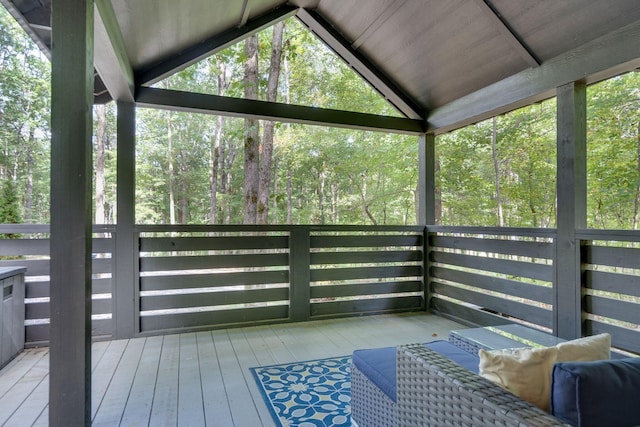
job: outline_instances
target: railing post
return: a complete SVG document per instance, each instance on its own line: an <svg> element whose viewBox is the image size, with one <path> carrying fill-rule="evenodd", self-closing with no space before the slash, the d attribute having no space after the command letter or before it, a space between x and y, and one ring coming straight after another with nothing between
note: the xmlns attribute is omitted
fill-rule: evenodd
<svg viewBox="0 0 640 427"><path fill-rule="evenodd" d="M429 226L425 226L423 233L423 281L424 303L424 307L425 311L430 311L430 306L431 292L429 284L430 284L430 280L431 270L430 271L431 263L429 256L430 247L429 240Z"/></svg>
<svg viewBox="0 0 640 427"><path fill-rule="evenodd" d="M423 274L424 306L425 310L429 310L430 306L430 291L429 287L430 277L428 226L436 224L437 216L436 184L435 134L425 134L418 137L418 155L419 163L418 167L419 173L417 223L425 226L423 236Z"/></svg>
<svg viewBox="0 0 640 427"><path fill-rule="evenodd" d="M570 339L582 336L581 283L581 268L580 245L576 238L576 229L586 227L586 87L584 83L573 82L557 88L557 230L555 244L554 271L554 332L561 338Z"/></svg>
<svg viewBox="0 0 640 427"><path fill-rule="evenodd" d="M307 227L297 227L291 230L289 240L290 293L290 300L289 317L291 321L305 321L309 319L311 314L310 293L310 229Z"/></svg>
<svg viewBox="0 0 640 427"><path fill-rule="evenodd" d="M138 285L137 274L137 255L138 248L136 236L134 232L135 214L135 104L126 102L117 102L117 136L118 140L117 161L117 220L116 229L115 274L113 280L113 297L114 335L116 339L132 338L137 331L136 327L135 290Z"/></svg>
<svg viewBox="0 0 640 427"><path fill-rule="evenodd" d="M435 135L431 134L425 134L418 137L418 157L419 163L418 167L419 175L418 181L417 224L424 225L432 225L436 224L437 211L436 204L436 196L435 173L436 169L435 150Z"/></svg>

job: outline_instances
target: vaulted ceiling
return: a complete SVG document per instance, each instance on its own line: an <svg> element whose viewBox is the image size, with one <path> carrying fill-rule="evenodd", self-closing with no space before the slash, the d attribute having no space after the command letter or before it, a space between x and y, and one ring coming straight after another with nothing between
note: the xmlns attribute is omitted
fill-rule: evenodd
<svg viewBox="0 0 640 427"><path fill-rule="evenodd" d="M140 89L285 18L295 15L402 112L407 118L426 121L425 130L443 131L553 95L554 87L579 79L589 82L640 67L640 8L636 0L333 0L96 0L95 44L96 100L136 100ZM0 0L46 53L50 49L51 31L49 23L51 0Z"/></svg>

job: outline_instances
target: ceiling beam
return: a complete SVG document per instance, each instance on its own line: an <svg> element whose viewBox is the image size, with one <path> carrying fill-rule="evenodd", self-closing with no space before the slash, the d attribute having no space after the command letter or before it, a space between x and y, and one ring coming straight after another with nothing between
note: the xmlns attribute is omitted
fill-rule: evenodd
<svg viewBox="0 0 640 427"><path fill-rule="evenodd" d="M491 4L489 0L473 0L480 12L490 20L495 28L512 46L517 52L530 66L535 67L539 66L542 62L532 50L522 39L501 15L497 9Z"/></svg>
<svg viewBox="0 0 640 427"><path fill-rule="evenodd" d="M278 22L296 14L297 8L285 5L247 22L244 26L232 29L204 40L176 54L169 57L158 63L136 71L135 76L137 85L151 85L208 57L242 40L247 37L273 25Z"/></svg>
<svg viewBox="0 0 640 427"><path fill-rule="evenodd" d="M134 102L134 76L132 67L127 54L123 36L110 0L95 0L95 22L94 27L95 39L94 66L111 96L115 101Z"/></svg>
<svg viewBox="0 0 640 427"><path fill-rule="evenodd" d="M352 47L350 43L316 12L300 8L297 14L298 19L313 32L364 79L403 114L411 119L424 119L425 111L395 83L363 55Z"/></svg>
<svg viewBox="0 0 640 427"><path fill-rule="evenodd" d="M442 133L455 129L555 96L556 88L574 81L583 81L588 84L600 81L640 67L640 20L633 23L563 54L546 62L537 68L530 68L431 111L427 120L429 132Z"/></svg>
<svg viewBox="0 0 640 427"><path fill-rule="evenodd" d="M186 92L148 87L138 87L136 93L136 104L141 107L146 107L199 113L277 121L363 130L416 135L424 133L425 129L423 120L411 119L329 109L302 106L271 102L252 100Z"/></svg>

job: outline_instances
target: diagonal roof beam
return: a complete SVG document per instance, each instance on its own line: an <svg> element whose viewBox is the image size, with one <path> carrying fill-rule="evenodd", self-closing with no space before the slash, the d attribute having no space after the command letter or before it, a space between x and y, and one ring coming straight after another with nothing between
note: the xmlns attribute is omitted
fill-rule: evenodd
<svg viewBox="0 0 640 427"><path fill-rule="evenodd" d="M395 83L363 55L354 49L348 41L340 34L323 18L315 12L301 8L297 14L298 19L312 31L339 56L370 84L389 102L395 106L399 111L409 118L414 119L424 119L425 111Z"/></svg>
<svg viewBox="0 0 640 427"><path fill-rule="evenodd" d="M297 8L284 5L252 20L247 21L245 25L232 29L221 34L217 34L194 45L151 66L136 71L136 85L151 85L197 62L238 42L247 37L273 25L278 22L296 14Z"/></svg>
<svg viewBox="0 0 640 427"><path fill-rule="evenodd" d="M99 48L94 51L94 65L104 84L113 99L117 101L125 101L134 102L134 79L133 70L126 51L123 36L110 0L95 0L95 7L96 11L94 20L95 46Z"/></svg>
<svg viewBox="0 0 640 427"><path fill-rule="evenodd" d="M491 4L490 0L474 0L474 2L480 11L488 18L492 21L496 29L514 48L518 53L530 66L535 67L541 65L541 61L532 50L522 39L517 33L501 15L495 7Z"/></svg>
<svg viewBox="0 0 640 427"><path fill-rule="evenodd" d="M236 117L251 117L257 119L345 128L372 131L417 135L424 133L426 124L424 120L403 118L312 107L227 97L147 87L138 87L136 93L136 102L137 106Z"/></svg>
<svg viewBox="0 0 640 427"><path fill-rule="evenodd" d="M15 5L13 1L9 0L0 0L0 2L7 10L13 17L23 29L31 38L40 49L43 54L50 60L51 58L51 51L49 47L44 43L36 33L30 22L22 14ZM50 32L50 23L48 23L46 27Z"/></svg>

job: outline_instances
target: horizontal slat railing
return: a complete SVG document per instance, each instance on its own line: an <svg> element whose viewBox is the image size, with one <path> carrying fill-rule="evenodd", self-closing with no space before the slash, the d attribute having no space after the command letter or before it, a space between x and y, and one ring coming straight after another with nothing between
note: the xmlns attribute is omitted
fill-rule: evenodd
<svg viewBox="0 0 640 427"><path fill-rule="evenodd" d="M364 227L360 230L328 230L316 229L311 232L310 241L310 297L312 318L357 315L361 314L424 309L423 260L423 227Z"/></svg>
<svg viewBox="0 0 640 427"><path fill-rule="evenodd" d="M301 226L236 226L137 226L136 230L140 235L139 331L143 334L153 334L176 330L196 330L202 328L302 320L313 318L424 309L423 274L423 227ZM303 251L293 250L294 239Z"/></svg>
<svg viewBox="0 0 640 427"><path fill-rule="evenodd" d="M585 321L585 334L593 334L607 332L612 335L612 345L620 349L635 353L640 353L640 231L609 231L581 230L578 234L581 244L583 280L583 317Z"/></svg>
<svg viewBox="0 0 640 427"><path fill-rule="evenodd" d="M425 279L429 285L426 294L430 309L468 324L489 325L515 321L546 329L552 328L554 230L470 227L429 227L425 243L424 227L304 226L135 226L140 246L135 264L139 269L139 283L132 283L136 297L136 330L143 334L157 334L169 331L288 321L423 309L425 305ZM640 231L577 230L577 244L581 245L584 334L610 332L616 348L640 354ZM4 239L0 245L0 266L26 266L26 345L43 345L48 341L49 303L49 227L45 225L0 225L0 235L19 235L17 239ZM115 226L94 226L92 280L94 336L109 337L113 332L113 283Z"/></svg>
<svg viewBox="0 0 640 427"><path fill-rule="evenodd" d="M25 341L27 346L42 345L47 344L49 337L50 305L50 281L49 272L50 246L48 225L18 225L2 224L0 228L0 235L6 236L18 234L20 238L3 239L0 248L0 267L13 266L23 266L27 268L25 276ZM112 296L112 277L115 227L107 225L93 227L94 237L92 243L92 332L94 337L109 338L113 333Z"/></svg>
<svg viewBox="0 0 640 427"><path fill-rule="evenodd" d="M289 318L289 251L287 231L268 231L264 228L259 229L235 227L230 229L235 231L215 231L222 229L215 227L152 227L138 226L140 248L139 269L140 281L138 293L139 301L139 332L151 334L175 330L196 329L246 323L285 321Z"/></svg>
<svg viewBox="0 0 640 427"><path fill-rule="evenodd" d="M550 331L553 325L552 305L554 298L552 284L554 275L553 264L555 230L464 227L428 227L429 307L440 313L469 324L482 325L495 325L513 322L521 322Z"/></svg>

